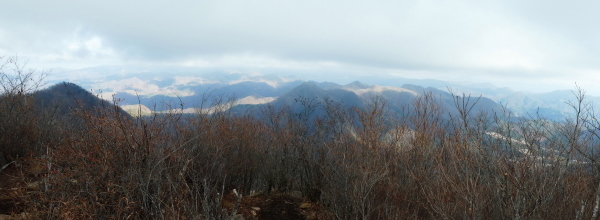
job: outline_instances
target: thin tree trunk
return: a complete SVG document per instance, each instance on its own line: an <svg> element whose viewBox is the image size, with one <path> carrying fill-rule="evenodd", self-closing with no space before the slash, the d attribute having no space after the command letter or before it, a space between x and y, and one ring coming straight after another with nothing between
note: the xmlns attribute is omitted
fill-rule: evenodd
<svg viewBox="0 0 600 220"><path fill-rule="evenodd" d="M596 198L594 207L592 217L591 219L593 220L597 219L598 215L599 208L600 204L600 182L596 191Z"/></svg>

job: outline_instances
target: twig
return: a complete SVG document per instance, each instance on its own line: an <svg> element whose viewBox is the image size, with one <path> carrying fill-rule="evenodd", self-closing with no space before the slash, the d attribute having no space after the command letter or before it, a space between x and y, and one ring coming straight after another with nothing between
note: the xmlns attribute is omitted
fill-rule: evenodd
<svg viewBox="0 0 600 220"><path fill-rule="evenodd" d="M5 165L1 168L0 167L0 172L7 168L8 166L14 163L16 163L16 161L13 161Z"/></svg>

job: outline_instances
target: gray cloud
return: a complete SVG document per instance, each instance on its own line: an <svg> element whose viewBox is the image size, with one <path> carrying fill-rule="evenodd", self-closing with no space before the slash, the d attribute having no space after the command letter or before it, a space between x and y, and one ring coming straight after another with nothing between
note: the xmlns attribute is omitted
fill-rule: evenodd
<svg viewBox="0 0 600 220"><path fill-rule="evenodd" d="M70 66L158 63L205 66L289 69L316 68L338 72L354 72L358 70L395 74L407 74L418 78L469 79L497 82L544 82L555 85L568 81L591 78L600 72L600 40L600 29L594 28L600 16L596 11L600 3L580 1L415 1L268 1L264 0L252 1L118 1L112 0L92 2L58 0L37 2L13 1L3 3L7 9L0 13L0 54L20 54L45 65Z"/></svg>

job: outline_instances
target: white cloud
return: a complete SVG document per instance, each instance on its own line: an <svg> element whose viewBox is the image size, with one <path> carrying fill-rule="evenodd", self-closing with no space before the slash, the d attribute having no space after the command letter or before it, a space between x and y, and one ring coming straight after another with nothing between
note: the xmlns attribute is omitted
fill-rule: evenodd
<svg viewBox="0 0 600 220"><path fill-rule="evenodd" d="M114 63L119 57L113 49L105 46L102 39L97 36L85 37L75 36L69 39L64 39L57 45L62 45L53 50L40 55L40 60L47 62L70 62L75 63L79 62L90 63L100 63L108 61L109 62Z"/></svg>
<svg viewBox="0 0 600 220"><path fill-rule="evenodd" d="M241 69L248 71L278 70L284 72L315 71L360 74L394 73L413 78L468 79L505 83L570 81L574 79L587 79L600 68L600 29L594 28L600 16L597 12L598 3L586 1L469 1L408 0L404 1L315 1L271 1L267 0L249 1L220 0L163 2L129 1L74 2L60 0L33 4L20 1L6 1L2 7L11 8L0 13L0 53L25 55L35 65L78 67L100 65L129 64L153 64L157 63L206 68Z"/></svg>
<svg viewBox="0 0 600 220"><path fill-rule="evenodd" d="M188 59L180 63L180 65L190 67L211 67L209 68L217 67L221 68L240 67L268 68L279 69L307 69L330 68L334 68L341 67L341 64L331 61L314 61L292 60L287 60L275 57L268 56L251 53L242 53L240 54L230 54L216 57L196 58Z"/></svg>

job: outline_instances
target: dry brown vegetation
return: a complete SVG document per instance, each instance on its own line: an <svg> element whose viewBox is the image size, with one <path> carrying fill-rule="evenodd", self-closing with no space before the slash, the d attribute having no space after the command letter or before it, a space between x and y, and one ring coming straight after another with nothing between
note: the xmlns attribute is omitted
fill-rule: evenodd
<svg viewBox="0 0 600 220"><path fill-rule="evenodd" d="M125 116L112 105L73 109L68 117L46 109L37 109L31 95L39 81L34 71L26 71L11 61L6 63L20 68L1 68L3 92L0 102L0 212L16 218L47 219L239 219L243 216L247 219L596 219L600 201L599 168L597 151L600 123L586 103L584 91L576 89L573 118L560 122L551 122L539 116L515 120L509 112L483 113L471 111L478 98L456 96L455 104L459 114L448 118L448 110L441 108L434 94L421 95L400 115L388 111L384 98L372 97L364 109L348 108L334 102L315 103L309 98L297 97L305 108L300 113L284 108L264 107L259 114L235 115L228 111L205 114L186 115L175 113L133 118ZM326 111L323 117L312 118L317 105Z"/></svg>

